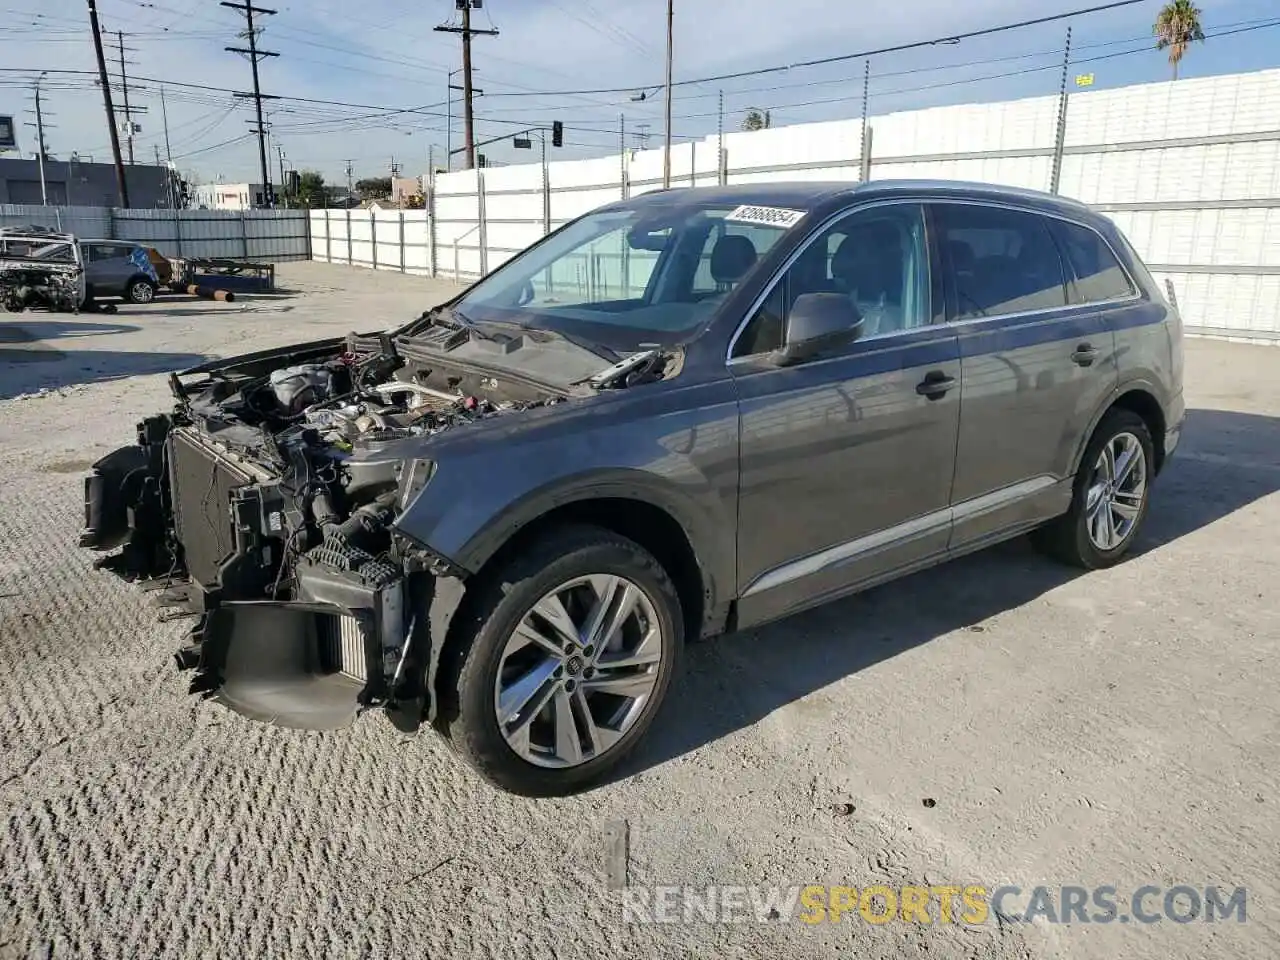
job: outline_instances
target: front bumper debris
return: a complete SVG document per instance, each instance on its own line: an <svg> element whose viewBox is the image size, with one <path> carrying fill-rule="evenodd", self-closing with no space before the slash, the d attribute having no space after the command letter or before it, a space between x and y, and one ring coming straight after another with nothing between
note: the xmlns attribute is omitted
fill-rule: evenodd
<svg viewBox="0 0 1280 960"><path fill-rule="evenodd" d="M400 730L412 731L435 716L434 676L452 618L465 591L461 581L431 573L409 548L376 559L338 537L296 558L282 539L298 523L281 481L204 442L191 429L175 429L168 417L158 417L139 425L139 442L99 460L85 484L85 524L81 545L115 552L95 562L154 593L166 619L188 615L196 621L174 660L180 670L191 671L190 691L251 718L287 727L326 730L345 726L364 710L381 706ZM289 586L278 600L281 579Z"/></svg>

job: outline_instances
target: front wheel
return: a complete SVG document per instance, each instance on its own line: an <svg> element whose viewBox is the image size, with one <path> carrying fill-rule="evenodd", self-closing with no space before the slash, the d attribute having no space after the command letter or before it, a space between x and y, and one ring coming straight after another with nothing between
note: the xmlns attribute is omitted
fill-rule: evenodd
<svg viewBox="0 0 1280 960"><path fill-rule="evenodd" d="M1066 563L1086 569L1101 569L1118 563L1130 549L1147 512L1154 459L1154 448L1149 429L1142 418L1127 409L1113 409L1104 416L1085 451L1075 483L1072 504L1068 512L1035 532L1032 539L1044 552Z"/></svg>
<svg viewBox="0 0 1280 960"><path fill-rule="evenodd" d="M440 725L457 752L493 784L512 792L532 796L564 795L597 782L620 763L646 732L667 692L683 646L680 599L666 571L640 545L600 528L576 526L553 531L484 579L442 666Z"/></svg>
<svg viewBox="0 0 1280 960"><path fill-rule="evenodd" d="M127 289L127 297L133 304L148 304L154 300L156 293L156 286L151 281L144 279L136 279L131 281Z"/></svg>

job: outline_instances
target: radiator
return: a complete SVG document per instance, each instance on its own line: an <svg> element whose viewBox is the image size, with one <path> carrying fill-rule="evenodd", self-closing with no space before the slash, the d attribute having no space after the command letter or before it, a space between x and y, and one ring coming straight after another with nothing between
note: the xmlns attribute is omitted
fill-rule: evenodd
<svg viewBox="0 0 1280 960"><path fill-rule="evenodd" d="M233 491L252 483L253 479L231 462L184 431L172 431L167 439L169 468L175 531L182 546L187 571L196 582L206 587L218 584L220 568L236 553L237 545L230 504Z"/></svg>

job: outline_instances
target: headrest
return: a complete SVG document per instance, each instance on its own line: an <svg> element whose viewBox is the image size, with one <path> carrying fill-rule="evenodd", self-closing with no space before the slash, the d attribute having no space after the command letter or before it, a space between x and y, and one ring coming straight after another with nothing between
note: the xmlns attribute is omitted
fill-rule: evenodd
<svg viewBox="0 0 1280 960"><path fill-rule="evenodd" d="M710 269L713 279L718 283L733 283L739 281L755 264L758 257L756 249L748 237L737 235L724 235L718 239L712 251L710 263Z"/></svg>
<svg viewBox="0 0 1280 960"><path fill-rule="evenodd" d="M949 241L948 248L954 269L958 271L971 271L976 263L976 257L970 245L962 241Z"/></svg>

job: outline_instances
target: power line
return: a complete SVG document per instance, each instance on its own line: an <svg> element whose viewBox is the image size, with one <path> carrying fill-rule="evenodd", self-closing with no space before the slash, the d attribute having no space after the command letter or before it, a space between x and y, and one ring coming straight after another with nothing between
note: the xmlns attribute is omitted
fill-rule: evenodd
<svg viewBox="0 0 1280 960"><path fill-rule="evenodd" d="M781 64L730 73L672 81L671 85L675 87L730 80L802 69L933 46L958 43L965 40L1058 21L1084 15L1130 6L1147 0L1113 0L1109 3L973 30L958 34L916 41L787 64ZM501 94L508 97L523 96L562 96L592 94L626 93L653 88L651 81L639 84L606 88L521 92Z"/></svg>
<svg viewBox="0 0 1280 960"><path fill-rule="evenodd" d="M372 104L282 95L277 98L295 105L293 112L317 111L331 108L369 111L359 118L336 115L328 118L286 125L292 128L301 128L305 122L315 125L346 125L358 119L385 120L397 117L445 119L448 114L435 108L445 104L429 104L403 108ZM166 83L175 99L188 98L190 102L205 103L221 102L200 97L207 93L226 94L233 91L212 85L135 76L130 78L133 83ZM879 92L878 97L891 96L948 86L957 83L977 82L1055 69L1058 63L987 75L962 81L950 81ZM879 75L879 77L955 69L967 66L1050 55L1050 50L1043 53L1029 53L1010 57L918 68ZM84 89L91 89L92 85L87 78L93 75L93 70L53 69L46 72L52 77L62 77L65 84L73 82L72 78L83 77ZM1207 37L1220 37L1275 26L1279 21L1272 20L1259 23L1244 21L1248 25L1235 29L1207 33ZM480 122L528 127L530 121L526 119L510 119L485 115ZM820 103L841 102L846 98L827 99L769 105L784 108L816 105ZM30 68L0 68L0 76L6 73L34 75L40 71ZM718 114L707 112L697 112L672 117L678 119L712 118ZM1118 56L1144 52L1149 48L1144 45L1141 49L1121 52ZM614 132L610 130L593 130L589 127L573 125L585 132ZM919 46L943 42L937 40L921 42L913 46ZM1086 63L1100 58L1087 58L1075 62ZM625 92L635 88L615 88L615 92ZM684 99L692 99L701 94L688 94ZM538 109L556 110L561 108L545 106ZM491 96L514 96L518 94L491 94ZM1135 43L1145 38L1134 38ZM814 81L820 83L834 81ZM1113 43L1128 41L1109 41Z"/></svg>

